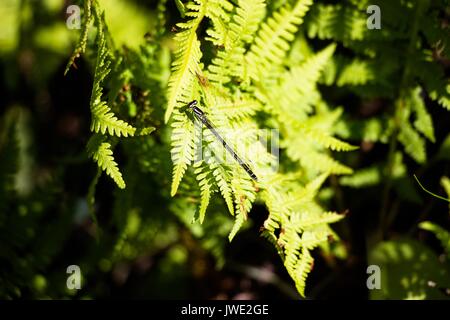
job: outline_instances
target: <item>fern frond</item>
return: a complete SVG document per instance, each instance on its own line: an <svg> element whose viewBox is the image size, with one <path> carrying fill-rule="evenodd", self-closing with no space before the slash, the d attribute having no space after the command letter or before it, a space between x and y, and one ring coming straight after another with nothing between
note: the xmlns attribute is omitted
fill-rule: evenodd
<svg viewBox="0 0 450 320"><path fill-rule="evenodd" d="M238 121L253 116L257 111L261 109L261 104L256 100L249 97L243 96L245 97L239 97L233 101L225 101L218 103L216 107L218 112L224 114L228 119Z"/></svg>
<svg viewBox="0 0 450 320"><path fill-rule="evenodd" d="M353 60L342 69L337 80L337 86L354 85L352 86L368 84L376 79L376 77L373 69L373 65L368 62L357 59Z"/></svg>
<svg viewBox="0 0 450 320"><path fill-rule="evenodd" d="M114 160L111 144L106 141L105 137L95 134L89 139L87 146L88 153L103 171L104 171L115 181L119 188L124 189L126 185L119 170L117 163Z"/></svg>
<svg viewBox="0 0 450 320"><path fill-rule="evenodd" d="M123 136L127 137L128 135L133 136L136 130L134 127L122 120L118 119L104 101L99 101L99 103L93 106L91 110L92 112L91 131L104 134L107 132L111 135L114 135L118 137ZM149 133L148 130L143 133Z"/></svg>
<svg viewBox="0 0 450 320"><path fill-rule="evenodd" d="M448 198L450 198L450 179L447 177L445 176L441 178L441 184L445 191L446 191Z"/></svg>
<svg viewBox="0 0 450 320"><path fill-rule="evenodd" d="M238 171L235 171L232 178L231 185L234 196L235 202L236 221L229 235L229 239L231 242L237 232L238 232L242 225L247 219L248 214L256 197L254 188L251 180L244 176L245 178L240 177Z"/></svg>
<svg viewBox="0 0 450 320"><path fill-rule="evenodd" d="M336 41L340 41L347 45L352 41L362 40L367 29L366 24L366 20L367 18L365 14L347 6L337 5L329 5L319 4L314 6L307 20L307 30L309 38L332 39Z"/></svg>
<svg viewBox="0 0 450 320"><path fill-rule="evenodd" d="M338 175L343 174L350 174L354 171L352 169L344 165L333 159L329 156L325 154L309 149L305 149L299 148L296 150L292 149L288 149L288 154L291 159L300 161L300 162L304 167L312 170L316 170L320 172L327 172Z"/></svg>
<svg viewBox="0 0 450 320"><path fill-rule="evenodd" d="M433 233L438 239L441 243L442 246L447 254L448 255L450 255L450 232L449 232L443 228L436 224L428 221L426 221L421 223L420 222L419 226L421 229L429 231Z"/></svg>
<svg viewBox="0 0 450 320"><path fill-rule="evenodd" d="M201 224L203 223L207 208L209 204L212 193L212 178L209 172L205 170L200 165L195 171L196 177L199 182L199 186L201 191L201 199L199 211L199 221Z"/></svg>
<svg viewBox="0 0 450 320"><path fill-rule="evenodd" d="M117 118L108 106L102 99L102 85L104 80L111 70L110 66L112 61L111 54L107 45L106 37L104 27L104 16L101 17L96 6L94 9L94 15L98 31L97 38L98 48L94 76L94 82L91 95L90 105L92 117L91 122L91 131L104 134L107 132L111 135L122 136L133 136L136 130L136 129L124 121Z"/></svg>
<svg viewBox="0 0 450 320"><path fill-rule="evenodd" d="M233 16L231 22L228 26L229 30L226 38L222 42L224 49L218 52L217 56L212 61L208 68L211 81L224 84L230 81L232 76L242 76L242 72L245 49L244 44L252 41L255 33L265 13L265 5L264 0L239 0L236 12Z"/></svg>
<svg viewBox="0 0 450 320"><path fill-rule="evenodd" d="M230 180L230 174L227 169L216 163L210 165L214 177L219 188L221 194L225 201L229 211L233 216L234 214L233 199L232 194L232 190L230 186L228 181Z"/></svg>
<svg viewBox="0 0 450 320"><path fill-rule="evenodd" d="M340 179L340 184L347 187L358 188L368 187L376 185L380 183L382 177L382 173L379 167L371 166L373 167L368 167L357 171L350 176L345 176Z"/></svg>
<svg viewBox="0 0 450 320"><path fill-rule="evenodd" d="M312 269L313 264L314 260L309 252L306 248L303 248L300 256L297 263L294 268L290 273L293 277L295 281L296 287L301 296L305 297L305 292L306 280L307 276Z"/></svg>
<svg viewBox="0 0 450 320"><path fill-rule="evenodd" d="M298 213L294 214L291 218L292 223L298 228L296 232L301 232L309 228L319 225L324 224L328 224L336 222L342 220L344 217L344 215L333 212L326 212L322 213L318 216L307 212L301 213L303 214Z"/></svg>
<svg viewBox="0 0 450 320"><path fill-rule="evenodd" d="M194 135L193 126L189 119L184 115L176 112L172 126L173 129L172 134L172 150L171 150L173 165L174 163L171 191L171 197L176 194L178 187L187 168L193 159L194 153L194 141L193 137Z"/></svg>
<svg viewBox="0 0 450 320"><path fill-rule="evenodd" d="M404 146L405 152L417 162L420 163L424 163L426 159L425 145L425 141L413 128L409 122L405 121L400 127L400 131L398 137L398 141Z"/></svg>
<svg viewBox="0 0 450 320"><path fill-rule="evenodd" d="M281 116L285 115L287 117L279 119L281 123L293 119L292 115L300 112L298 111L308 112L311 110L311 106L315 104L317 99L316 89L316 85L325 66L327 64L335 49L335 45L331 44L324 49L309 58L299 66L295 66L281 76L281 84L270 89L270 94L269 101L276 106L275 111Z"/></svg>
<svg viewBox="0 0 450 320"><path fill-rule="evenodd" d="M175 58L172 64L172 72L169 79L167 104L167 108L164 119L167 124L173 111L180 103L187 104L192 95L192 84L195 78L195 74L201 72L200 61L202 54L200 50L200 42L197 37L196 31L206 12L206 5L201 0L196 0L196 3L190 3L186 8L190 10L185 14L192 19L185 23L180 23L176 25L182 30L174 37L178 47L175 53Z"/></svg>
<svg viewBox="0 0 450 320"><path fill-rule="evenodd" d="M228 238L230 242L231 242L244 223L246 221L247 217L244 213L239 212L236 216L234 224L231 231L230 232Z"/></svg>
<svg viewBox="0 0 450 320"><path fill-rule="evenodd" d="M214 45L219 46L224 46L227 41L229 27L230 13L233 9L233 5L229 1L225 0L208 0L205 15L212 20L213 27L207 30L208 37L206 37L206 40L210 40Z"/></svg>
<svg viewBox="0 0 450 320"><path fill-rule="evenodd" d="M351 151L359 148L348 143L339 140L333 137L326 134L322 131L312 128L305 126L299 126L299 133L304 139L303 135L307 137L324 147L330 149L334 151Z"/></svg>
<svg viewBox="0 0 450 320"><path fill-rule="evenodd" d="M416 118L414 122L414 127L432 142L435 142L434 129L432 119L426 108L423 100L420 95L421 91L420 88L416 88L416 89L412 91L408 101L411 105L411 109L415 112Z"/></svg>
<svg viewBox="0 0 450 320"><path fill-rule="evenodd" d="M303 22L303 18L309 8L312 4L312 0L298 0L293 8L287 6L283 6L268 19L267 22L263 23L258 34L246 55L245 60L247 64L247 72L250 77L256 80L264 78L266 73L273 67L281 64L289 48L289 43L294 39L294 35L297 30L299 25Z"/></svg>

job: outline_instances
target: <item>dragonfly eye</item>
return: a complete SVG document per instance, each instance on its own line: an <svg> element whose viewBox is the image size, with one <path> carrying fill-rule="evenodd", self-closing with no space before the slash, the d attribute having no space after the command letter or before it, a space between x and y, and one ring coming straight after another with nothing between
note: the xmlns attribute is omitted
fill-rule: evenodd
<svg viewBox="0 0 450 320"><path fill-rule="evenodd" d="M197 100L194 100L188 104L188 107L192 109L197 106L197 102L198 104Z"/></svg>

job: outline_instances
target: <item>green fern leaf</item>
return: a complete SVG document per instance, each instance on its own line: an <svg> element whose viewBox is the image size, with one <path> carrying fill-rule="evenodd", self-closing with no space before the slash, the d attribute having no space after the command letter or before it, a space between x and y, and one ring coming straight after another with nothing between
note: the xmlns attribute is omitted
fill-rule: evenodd
<svg viewBox="0 0 450 320"><path fill-rule="evenodd" d="M119 188L124 189L126 185L118 168L117 164L114 160L111 144L102 136L98 135L93 135L88 142L87 149L88 149L88 153L103 171L104 171L115 181Z"/></svg>
<svg viewBox="0 0 450 320"><path fill-rule="evenodd" d="M323 147L336 151L350 151L358 149L358 147L354 146L330 136L319 130L318 130L304 126L300 126L299 129L300 135L303 139L303 135L313 140Z"/></svg>
<svg viewBox="0 0 450 320"><path fill-rule="evenodd" d="M197 37L196 31L206 12L206 7L202 1L196 0L196 3L192 3L186 6L190 10L185 14L192 19L185 23L180 23L176 25L183 30L178 33L175 38L178 46L172 66L172 73L169 79L168 98L168 104L164 119L167 124L174 109L181 103L186 104L190 101L192 84L195 78L196 73L201 73L200 62L201 57L200 42Z"/></svg>
<svg viewBox="0 0 450 320"><path fill-rule="evenodd" d="M229 30L227 37L220 42L223 45L224 49L218 52L217 56L213 59L212 64L208 66L209 73L209 77L212 81L220 83L226 83L230 81L232 76L242 77L242 73L244 56L245 51L244 44L252 41L259 24L265 13L265 7L264 0L239 0L236 12L233 16L231 23L227 27Z"/></svg>
<svg viewBox="0 0 450 320"><path fill-rule="evenodd" d="M172 160L174 164L171 191L171 197L176 194L178 187L187 168L193 159L194 150L193 127L189 119L185 116L178 113L174 117L174 121L172 124L173 129L172 136Z"/></svg>
<svg viewBox="0 0 450 320"><path fill-rule="evenodd" d="M304 167L321 172L328 172L332 174L350 174L354 171L352 169L338 162L327 155L313 151L307 151L304 153L300 151L291 157L291 158L299 160Z"/></svg>
<svg viewBox="0 0 450 320"><path fill-rule="evenodd" d="M217 184L222 195L225 201L229 211L233 216L234 214L234 209L233 204L232 191L228 181L230 179L229 174L225 168L220 165L216 164L211 164L210 166Z"/></svg>
<svg viewBox="0 0 450 320"><path fill-rule="evenodd" d="M234 225L233 226L228 237L229 241L231 242L246 220L247 216L246 215L242 213L238 213L236 216Z"/></svg>
<svg viewBox="0 0 450 320"><path fill-rule="evenodd" d="M411 94L409 100L411 105L411 109L415 112L416 118L414 122L414 127L432 142L435 142L434 129L432 120L430 115L426 109L424 102L420 95L421 91L420 88L416 88Z"/></svg>
<svg viewBox="0 0 450 320"><path fill-rule="evenodd" d="M301 296L305 298L305 292L306 280L307 276L311 270L313 263L313 259L309 252L306 248L303 248L299 259L293 271L291 271L295 280L296 287Z"/></svg>
<svg viewBox="0 0 450 320"><path fill-rule="evenodd" d="M210 18L214 28L207 29L207 33L210 37L206 37L206 40L210 40L214 45L219 46L224 46L227 41L229 27L230 13L233 9L233 5L229 1L225 0L208 0L207 5L206 11L205 15Z"/></svg>
<svg viewBox="0 0 450 320"><path fill-rule="evenodd" d="M420 222L419 226L421 229L429 231L433 233L439 240L445 251L449 257L450 259L450 232L449 232L443 228L438 225L428 221L426 221L421 223Z"/></svg>
<svg viewBox="0 0 450 320"><path fill-rule="evenodd" d="M301 214L296 214L291 217L291 219L294 224L298 229L297 231L300 232L306 229L319 225L334 223L343 219L344 215L333 212L326 212L322 213L318 216L305 212Z"/></svg>
<svg viewBox="0 0 450 320"><path fill-rule="evenodd" d="M286 7L282 7L269 18L267 22L262 25L254 42L245 58L247 65L247 72L250 77L256 80L264 78L267 72L275 66L280 65L285 55L289 48L289 44L294 38L294 34L297 30L298 26L303 22L303 17L309 9L309 6L312 5L312 0L298 0L293 8Z"/></svg>
<svg viewBox="0 0 450 320"><path fill-rule="evenodd" d="M322 71L331 57L335 49L335 45L332 44L309 58L300 65L292 67L291 69L281 76L281 84L270 89L270 95L269 100L276 106L275 111L281 116L280 121L284 123L296 119L292 115L301 113L299 111L309 112L312 105L316 104L318 94L316 94L316 84L320 77Z"/></svg>
<svg viewBox="0 0 450 320"><path fill-rule="evenodd" d="M416 162L420 163L424 163L426 159L425 145L425 141L412 127L409 122L405 121L400 128L400 131L398 137L399 142L403 145L407 154L413 158Z"/></svg>
<svg viewBox="0 0 450 320"><path fill-rule="evenodd" d="M91 131L104 134L107 132L111 135L128 137L128 135L133 136L136 130L134 127L122 120L119 120L111 111L104 101L99 101L98 104L93 106L92 110ZM148 133L152 131L146 130L145 133Z"/></svg>
<svg viewBox="0 0 450 320"><path fill-rule="evenodd" d="M339 75L337 82L337 86L353 85L353 86L366 84L371 82L376 79L373 69L373 67L370 63L356 59L357 60L353 60L343 68Z"/></svg>
<svg viewBox="0 0 450 320"><path fill-rule="evenodd" d="M201 192L201 199L199 211L199 222L202 224L204 220L207 208L209 204L212 193L212 187L210 173L202 168L203 167L199 167L199 168L195 170L196 177L199 182L199 184Z"/></svg>
<svg viewBox="0 0 450 320"><path fill-rule="evenodd" d="M307 30L309 38L332 39L336 41L340 41L347 45L352 41L362 40L367 29L366 24L366 20L367 18L365 14L357 11L350 7L339 5L331 5L317 4L312 10L307 22Z"/></svg>

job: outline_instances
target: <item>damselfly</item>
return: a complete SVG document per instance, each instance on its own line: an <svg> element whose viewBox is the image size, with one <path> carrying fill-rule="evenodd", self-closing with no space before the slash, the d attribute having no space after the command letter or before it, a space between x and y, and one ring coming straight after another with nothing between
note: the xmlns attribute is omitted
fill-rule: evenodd
<svg viewBox="0 0 450 320"><path fill-rule="evenodd" d="M239 164L249 175L253 180L258 181L256 176L250 168L237 154L228 144L216 130L212 124L210 123L205 114L201 109L197 107L197 102L198 101L194 100L187 105L193 112L196 118L204 124L214 135L222 144L224 147L233 157Z"/></svg>

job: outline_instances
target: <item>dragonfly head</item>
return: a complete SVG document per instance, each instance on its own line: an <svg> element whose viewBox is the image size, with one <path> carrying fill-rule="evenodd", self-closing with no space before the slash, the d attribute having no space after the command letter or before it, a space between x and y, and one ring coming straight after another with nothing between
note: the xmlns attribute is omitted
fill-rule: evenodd
<svg viewBox="0 0 450 320"><path fill-rule="evenodd" d="M197 106L198 103L197 100L194 100L188 104L188 106L194 113L196 115L200 117L204 117L204 115L203 111L199 108Z"/></svg>
<svg viewBox="0 0 450 320"><path fill-rule="evenodd" d="M197 100L194 100L188 104L188 107L193 110L194 110L194 107L196 107L198 103Z"/></svg>

